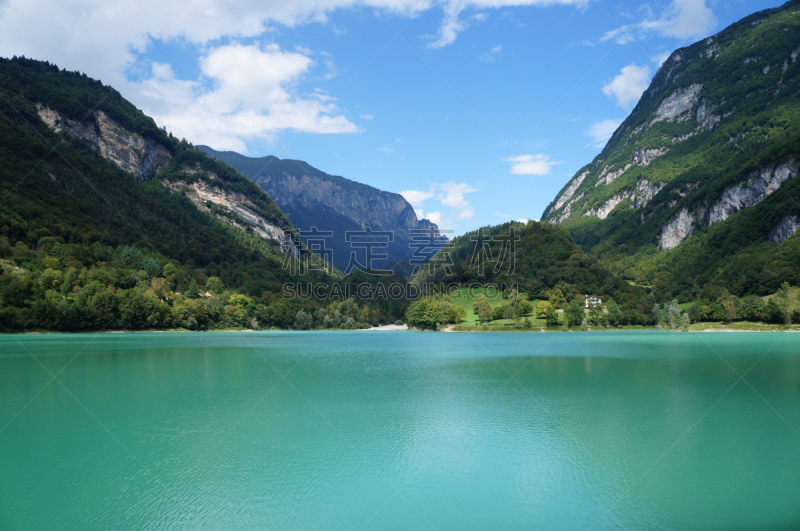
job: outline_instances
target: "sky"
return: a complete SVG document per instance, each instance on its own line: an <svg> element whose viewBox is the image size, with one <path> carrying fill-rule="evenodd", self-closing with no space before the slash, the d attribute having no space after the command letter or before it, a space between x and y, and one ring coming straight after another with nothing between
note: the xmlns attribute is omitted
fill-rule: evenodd
<svg viewBox="0 0 800 531"><path fill-rule="evenodd" d="M457 234L510 220L537 218L576 171L597 155L613 131L633 108L660 65L672 51L713 34L751 13L783 4L775 0L343 0L173 0L68 0L62 1L0 0L0 57L22 56L49 61L64 69L80 71L111 86L180 139L249 155L303 160L323 171L404 195L418 214Z"/></svg>

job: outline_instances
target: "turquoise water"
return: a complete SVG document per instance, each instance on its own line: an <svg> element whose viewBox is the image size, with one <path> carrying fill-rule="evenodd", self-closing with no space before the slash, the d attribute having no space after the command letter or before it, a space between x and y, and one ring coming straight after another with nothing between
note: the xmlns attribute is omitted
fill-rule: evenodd
<svg viewBox="0 0 800 531"><path fill-rule="evenodd" d="M642 332L473 334L362 332L308 333L297 332L0 336L0 529L198 528L365 529L795 529L800 524L800 334Z"/></svg>

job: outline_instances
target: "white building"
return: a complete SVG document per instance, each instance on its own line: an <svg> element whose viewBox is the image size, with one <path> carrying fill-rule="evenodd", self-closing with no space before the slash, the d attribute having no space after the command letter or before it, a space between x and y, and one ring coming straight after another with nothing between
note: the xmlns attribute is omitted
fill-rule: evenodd
<svg viewBox="0 0 800 531"><path fill-rule="evenodd" d="M588 308L591 306L598 305L602 306L602 302L601 297L592 295L586 295L585 298L585 307Z"/></svg>

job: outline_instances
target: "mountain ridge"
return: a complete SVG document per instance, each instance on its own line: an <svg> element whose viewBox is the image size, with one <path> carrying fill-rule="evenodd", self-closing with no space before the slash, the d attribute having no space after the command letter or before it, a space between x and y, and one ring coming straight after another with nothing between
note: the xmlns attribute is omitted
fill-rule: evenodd
<svg viewBox="0 0 800 531"><path fill-rule="evenodd" d="M416 238L424 232L439 236L438 226L426 219L418 220L413 208L400 194L383 191L369 185L325 173L302 161L271 156L252 158L233 152L219 152L207 146L197 146L204 152L229 165L262 187L301 232L301 238L310 238L302 233L314 227L320 231L332 231L333 235L325 239L332 249L334 265L343 270L349 266L352 247L346 237L346 232L359 232L368 227L375 231L392 231L394 240L388 243L388 247L378 252L387 254L388 258L374 261L373 267L389 264L398 272L407 274L413 270L412 257ZM428 254L432 255L437 248L433 248Z"/></svg>
<svg viewBox="0 0 800 531"><path fill-rule="evenodd" d="M542 218L565 226L579 244L601 257L606 264L622 270L630 268L629 280L654 268L664 293L690 299L708 282L732 287L730 263L742 264L744 257L771 264L763 267L771 271L790 268L797 244L792 236L798 218L797 165L800 158L800 2L795 0L776 8L754 13L713 36L677 50L663 63L639 101L593 161L579 170L546 208ZM740 292L762 294L767 289L754 273L749 273ZM675 255L668 261L679 264L686 279L675 279L672 271L662 269L667 258L653 258L665 252ZM781 274L782 280L797 283L797 274ZM686 247L693 238L704 243Z"/></svg>

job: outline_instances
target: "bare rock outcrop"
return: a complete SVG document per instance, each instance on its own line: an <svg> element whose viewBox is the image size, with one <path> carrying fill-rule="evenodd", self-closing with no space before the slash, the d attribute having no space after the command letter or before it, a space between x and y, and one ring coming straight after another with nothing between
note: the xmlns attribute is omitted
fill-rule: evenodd
<svg viewBox="0 0 800 531"><path fill-rule="evenodd" d="M800 217L791 215L789 216L785 216L772 230L769 235L769 241L773 243L779 243L785 241L790 237L795 234L800 227Z"/></svg>
<svg viewBox="0 0 800 531"><path fill-rule="evenodd" d="M138 179L145 179L153 175L171 159L170 151L158 142L126 130L100 110L94 112L94 120L79 122L63 117L57 112L41 104L37 104L38 113L41 119L56 132L64 131L84 141L104 158L123 170L134 175Z"/></svg>
<svg viewBox="0 0 800 531"><path fill-rule="evenodd" d="M713 110L706 99L704 98L697 110L696 117L699 127L704 130L708 131L712 131L716 128L720 121L721 117L712 113Z"/></svg>
<svg viewBox="0 0 800 531"><path fill-rule="evenodd" d="M207 201L231 213L236 216L215 215L218 219L244 230L249 228L263 239L279 241L284 240L284 230L268 221L254 212L255 206L244 194L225 190L201 179L188 184L182 181L164 181L164 185L175 191L187 190L187 196L195 205L198 209L208 212ZM205 176L213 182L214 176L210 174ZM195 173L193 170L186 173Z"/></svg>
<svg viewBox="0 0 800 531"><path fill-rule="evenodd" d="M667 148L653 149L648 149L646 150L638 147L633 151L632 158L633 163L642 166L647 166L657 157L667 152Z"/></svg>
<svg viewBox="0 0 800 531"><path fill-rule="evenodd" d="M689 118L691 110L699 100L702 85L695 83L685 88L677 90L667 98L663 100L655 112L655 116L651 122L651 124L661 121L680 122L687 120Z"/></svg>
<svg viewBox="0 0 800 531"><path fill-rule="evenodd" d="M582 173L572 181L565 191L561 195L557 200L552 210L557 210L562 207L565 203L571 199L575 192L589 173L588 169Z"/></svg>
<svg viewBox="0 0 800 531"><path fill-rule="evenodd" d="M711 208L709 215L709 225L726 219L740 210L757 204L776 191L784 182L797 176L798 166L797 162L792 160L776 166L769 167L751 174L745 181L725 189L720 200Z"/></svg>
<svg viewBox="0 0 800 531"><path fill-rule="evenodd" d="M643 179L637 183L634 188L625 190L606 201L597 207L584 213L584 216L592 216L604 219L621 203L627 199L632 199L634 209L640 209L645 205L664 187L663 183L657 185L646 179Z"/></svg>
<svg viewBox="0 0 800 531"><path fill-rule="evenodd" d="M694 213L690 212L687 208L683 208L663 227L659 235L659 244L662 249L667 250L675 248L691 235L694 229L696 220Z"/></svg>
<svg viewBox="0 0 800 531"><path fill-rule="evenodd" d="M623 167L613 172L609 172L610 166L606 166L601 173L595 185L596 187L602 184L611 184L615 180L625 173L627 170L631 168L633 164L629 163Z"/></svg>

